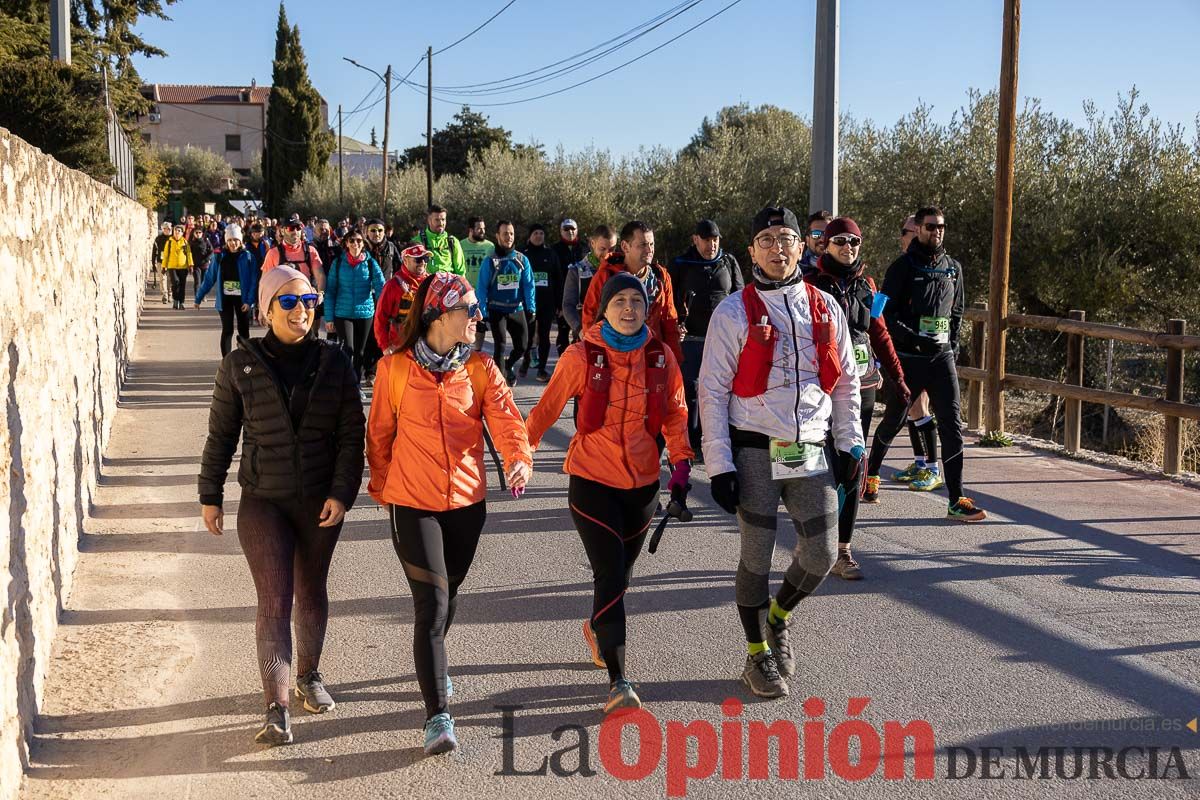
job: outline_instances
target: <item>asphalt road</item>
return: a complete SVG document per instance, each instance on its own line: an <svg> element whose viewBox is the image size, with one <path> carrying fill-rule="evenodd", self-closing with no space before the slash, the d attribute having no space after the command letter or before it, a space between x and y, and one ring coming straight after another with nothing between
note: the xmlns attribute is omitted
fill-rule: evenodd
<svg viewBox="0 0 1200 800"><path fill-rule="evenodd" d="M380 510L365 494L350 515L331 569L331 622L322 667L339 707L325 716L294 715L295 745L265 751L251 740L263 706L254 654L254 591L235 535L212 537L199 524L195 480L217 359L218 320L212 310L177 312L154 305L146 310L105 462L47 682L25 794L31 798L132 797L158 798L327 797L602 798L677 795L708 798L795 795L818 797L1200 797L1200 736L1185 725L1199 715L1200 494L1182 486L1020 449L966 451L967 491L991 514L987 523L971 526L944 521L945 499L885 483L881 505L865 508L855 542L867 579L853 584L831 577L793 616L799 666L787 700L757 701L737 681L745 654L732 596L739 541L733 519L712 505L702 468L694 472L693 523L670 525L657 556L643 555L626 601L630 616L628 667L649 712L621 730L601 727L607 676L591 666L578 627L590 606L590 572L566 507L562 455L572 429L568 415L546 439L529 493L521 500L491 492L487 527L448 642L460 751L426 759L420 750L423 715L411 662L411 601ZM935 743L932 759L896 735L896 723L916 722ZM904 778L889 779L875 754L880 742L904 760ZM1048 779L1029 780L1016 748L1027 748L1035 775L1039 747L1047 749ZM784 569L794 533L781 523L774 568ZM515 391L526 413L541 390L532 380ZM760 723L775 724L782 743L763 750ZM910 452L898 445L887 469L905 464ZM800 780L781 779L798 756ZM916 763L932 767L932 778L915 777ZM1168 779L1124 779L1146 770ZM751 779L764 760L770 779ZM850 707L852 698L870 698L865 710ZM858 726L839 727L860 710ZM235 486L226 511L237 511Z"/></svg>

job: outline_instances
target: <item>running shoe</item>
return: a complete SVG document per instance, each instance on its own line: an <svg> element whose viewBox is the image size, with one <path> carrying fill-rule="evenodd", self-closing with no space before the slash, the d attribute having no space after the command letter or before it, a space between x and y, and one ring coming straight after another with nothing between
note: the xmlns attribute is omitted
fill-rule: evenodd
<svg viewBox="0 0 1200 800"><path fill-rule="evenodd" d="M544 370L540 370L537 372L536 379L537 381L543 383L548 383L550 379L550 376L548 372Z"/></svg>
<svg viewBox="0 0 1200 800"><path fill-rule="evenodd" d="M288 709L276 702L272 702L268 707L264 724L254 738L257 743L273 746L292 743L293 736L290 724L290 718Z"/></svg>
<svg viewBox="0 0 1200 800"><path fill-rule="evenodd" d="M795 674L795 664L794 655L791 647L787 620L777 624L770 622L769 617L766 629L766 639L780 674L784 678L789 678Z"/></svg>
<svg viewBox="0 0 1200 800"><path fill-rule="evenodd" d="M922 468L914 461L907 467L902 470L897 471L893 473L892 478L895 482L909 483L916 479Z"/></svg>
<svg viewBox="0 0 1200 800"><path fill-rule="evenodd" d="M624 708L634 709L642 707L641 701L630 682L622 677L611 684L608 700L604 709L605 714Z"/></svg>
<svg viewBox="0 0 1200 800"><path fill-rule="evenodd" d="M865 504L878 504L879 500L878 491L879 493L880 480L880 476L866 476L864 490L860 501Z"/></svg>
<svg viewBox="0 0 1200 800"><path fill-rule="evenodd" d="M920 471L917 477L909 483L909 489L915 491L932 491L945 485L940 470L926 469Z"/></svg>
<svg viewBox="0 0 1200 800"><path fill-rule="evenodd" d="M457 749L458 745L454 729L454 722L449 713L444 712L435 715L426 722L424 728L424 751L426 755L435 755L449 752Z"/></svg>
<svg viewBox="0 0 1200 800"><path fill-rule="evenodd" d="M514 371L511 367L507 367L505 374L505 379L510 387L515 386L517 378Z"/></svg>
<svg viewBox="0 0 1200 800"><path fill-rule="evenodd" d="M597 640L590 624L590 620L583 621L583 637L590 650L591 660L594 665L599 668L606 668L606 663L599 649Z"/></svg>
<svg viewBox="0 0 1200 800"><path fill-rule="evenodd" d="M303 676L298 677L295 692L296 697L303 699L303 705L306 711L318 714L333 710L337 705L325 687L321 673L315 669Z"/></svg>
<svg viewBox="0 0 1200 800"><path fill-rule="evenodd" d="M864 577L860 565L853 557L849 550L839 550L838 557L831 569L831 574L835 575L849 581L860 580Z"/></svg>
<svg viewBox="0 0 1200 800"><path fill-rule="evenodd" d="M987 516L985 511L978 507L971 498L965 497L960 497L955 503L949 506L947 516L948 518L966 522L976 522L984 520Z"/></svg>
<svg viewBox="0 0 1200 800"><path fill-rule="evenodd" d="M781 677L774 655L769 649L756 655L747 655L746 663L741 678L744 684L757 696L767 698L775 698L787 696L789 692L788 686Z"/></svg>

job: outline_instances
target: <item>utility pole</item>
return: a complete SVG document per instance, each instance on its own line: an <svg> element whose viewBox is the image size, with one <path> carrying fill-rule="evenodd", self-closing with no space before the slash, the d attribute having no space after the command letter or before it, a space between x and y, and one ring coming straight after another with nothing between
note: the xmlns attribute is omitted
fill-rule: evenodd
<svg viewBox="0 0 1200 800"><path fill-rule="evenodd" d="M427 207L433 205L433 169L432 162L433 154L432 131L432 49L430 45L427 51L427 167Z"/></svg>
<svg viewBox="0 0 1200 800"><path fill-rule="evenodd" d="M385 227L387 223L386 209L389 169L388 148L390 120L390 101L392 68L389 63L384 75L385 89L385 119L383 141L383 162L382 195L380 219L384 221Z"/></svg>
<svg viewBox="0 0 1200 800"><path fill-rule="evenodd" d="M811 162L810 211L826 209L836 216L838 203L839 46L840 0L817 0L814 77L812 144Z"/></svg>
<svg viewBox="0 0 1200 800"><path fill-rule="evenodd" d="M343 162L343 152L344 148L343 137L343 126L342 107L339 103L338 110L338 168L339 190L339 207L344 214Z"/></svg>
<svg viewBox="0 0 1200 800"><path fill-rule="evenodd" d="M71 45L71 22L68 0L50 0L50 44L52 60L61 62L68 65L72 64Z"/></svg>
<svg viewBox="0 0 1200 800"><path fill-rule="evenodd" d="M1003 385L1005 377L1007 309L1009 283L1010 249L1015 142L1015 127L1020 19L1020 0L1004 0L1004 6L995 187L989 296L989 320L987 332L987 379L985 384L986 430L990 432L1003 432L1005 423Z"/></svg>

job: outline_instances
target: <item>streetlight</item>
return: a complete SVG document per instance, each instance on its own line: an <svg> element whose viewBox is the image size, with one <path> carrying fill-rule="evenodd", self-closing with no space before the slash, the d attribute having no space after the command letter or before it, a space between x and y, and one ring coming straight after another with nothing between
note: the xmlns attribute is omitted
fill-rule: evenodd
<svg viewBox="0 0 1200 800"><path fill-rule="evenodd" d="M386 223L386 208L389 166L388 149L390 118L390 99L392 68L389 63L383 76L374 70L359 63L353 59L346 57L342 58L348 62L375 75L385 84L385 122L382 147L383 153L383 160L382 193L380 219Z"/></svg>

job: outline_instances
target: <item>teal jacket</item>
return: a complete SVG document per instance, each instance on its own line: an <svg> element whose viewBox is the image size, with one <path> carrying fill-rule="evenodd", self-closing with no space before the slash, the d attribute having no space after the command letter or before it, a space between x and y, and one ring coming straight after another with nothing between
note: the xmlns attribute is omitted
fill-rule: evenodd
<svg viewBox="0 0 1200 800"><path fill-rule="evenodd" d="M374 317L375 306L383 288L384 277L378 264L372 256L364 251L364 260L352 267L344 250L333 261L326 269L326 287L324 300L327 319L331 321L338 319L369 319Z"/></svg>

